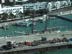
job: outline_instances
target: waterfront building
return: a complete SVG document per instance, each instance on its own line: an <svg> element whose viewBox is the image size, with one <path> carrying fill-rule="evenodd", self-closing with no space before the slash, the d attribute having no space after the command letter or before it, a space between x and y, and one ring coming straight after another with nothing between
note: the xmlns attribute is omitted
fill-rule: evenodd
<svg viewBox="0 0 72 54"><path fill-rule="evenodd" d="M1 4L0 4L0 12L2 13L2 12L8 12L8 11L11 11L9 9L14 9L16 10L19 9L19 11L23 12L24 10L35 10L36 12L37 10L45 10L45 9L49 11L56 10L56 9L64 8L65 7L71 6L71 3L70 0L63 0L63 1L51 1L51 2L35 2L35 3L27 3L25 4L24 3L20 5L20 4L17 4L17 5L15 4L16 2L20 2L15 0L15 3L14 0L12 0L10 1L10 4L12 3L12 4L14 4L14 5L8 5L6 6L6 5L3 4L7 3L6 0L2 0ZM12 10L12 12L15 12ZM21 8L20 10L19 8ZM8 7L7 6L8 6ZM6 7L7 7L7 8Z"/></svg>
<svg viewBox="0 0 72 54"><path fill-rule="evenodd" d="M15 14L19 12L22 12L23 14L23 7L21 6L15 6L11 7L7 6L8 7L0 8L0 13L11 13Z"/></svg>
<svg viewBox="0 0 72 54"><path fill-rule="evenodd" d="M25 10L36 10L45 9L46 7L45 8L46 2L35 2L37 3L33 3L23 4L24 11Z"/></svg>

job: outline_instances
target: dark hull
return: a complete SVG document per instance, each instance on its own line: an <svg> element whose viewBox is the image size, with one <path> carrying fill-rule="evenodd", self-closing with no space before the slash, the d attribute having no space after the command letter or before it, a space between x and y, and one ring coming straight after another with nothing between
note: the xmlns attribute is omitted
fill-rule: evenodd
<svg viewBox="0 0 72 54"><path fill-rule="evenodd" d="M8 52L10 51L6 52L1 52L0 54L34 54L38 52L39 53L37 54L42 53L49 51L54 51L62 49L68 49L72 48L72 47L71 43L70 45L66 45L58 46L48 47L42 48L38 48L26 50L16 51L12 51Z"/></svg>

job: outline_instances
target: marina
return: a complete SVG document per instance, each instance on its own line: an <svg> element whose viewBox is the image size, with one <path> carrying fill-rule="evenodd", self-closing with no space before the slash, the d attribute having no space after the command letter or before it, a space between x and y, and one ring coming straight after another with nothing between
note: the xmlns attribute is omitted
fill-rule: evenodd
<svg viewBox="0 0 72 54"><path fill-rule="evenodd" d="M21 21L17 23L22 23L22 25L20 24L19 26L14 24L17 22L13 23L12 22L9 26L8 24L8 28L7 26L3 29L2 27L0 30L1 30L0 34L1 36L0 40L0 44L1 46L6 44L7 41L12 41L14 44L14 42L17 43L28 41L31 42L35 40L40 40L42 36L43 37L46 37L48 41L49 40L52 40L54 38L63 38L64 37L68 39L72 38L71 35L72 37L72 23L68 21L63 20L59 18L54 18L56 17L52 18L48 18L48 21L46 25L44 20L43 22L41 19L41 21L37 19L34 24L36 24L32 27L26 26L25 25L28 25L26 24L25 23L25 21L21 22L23 21ZM32 48L29 46L24 46L24 48L21 48L21 47L17 49L19 50L15 49L11 49L17 51L23 49L24 50L25 49L26 51L27 47L29 50L30 48L33 49L33 46ZM70 20L72 15L70 13L69 15L63 15L62 17L66 17L67 19L67 16L69 16L68 17ZM46 27L48 31L46 31L42 33L42 32L45 28L45 24L46 26L48 23L48 26ZM35 33L32 33L32 29L34 26L34 28L33 32L34 30L38 32ZM28 21L27 20L27 24L29 22L29 24L33 22L32 21ZM44 47L46 47L47 44L47 47L49 47L47 43L46 45L44 43ZM35 47L38 48L38 46L34 46L34 48L35 50ZM58 24L58 23L60 20L61 22ZM10 52L8 49L7 53L9 51ZM24 25L23 27L23 22L24 24ZM68 43L69 42L65 43L68 44ZM59 46L61 44L60 42ZM42 45L41 49L43 47ZM29 34L26 34L27 33ZM54 44L53 45L54 47ZM4 54L4 51L3 52Z"/></svg>
<svg viewBox="0 0 72 54"><path fill-rule="evenodd" d="M36 3L36 0L35 1L31 1L31 2L27 0L28 1L20 0L22 1L16 0L0 0L0 54L72 54L72 1L70 0L65 0L49 1L41 1L43 2L37 1Z"/></svg>
<svg viewBox="0 0 72 54"><path fill-rule="evenodd" d="M40 20L40 19L36 20L37 22L34 22L32 20L28 20L29 21L21 20L21 21L18 21L18 24L16 25L16 22L14 23L14 20L13 23L10 23L10 25L6 25L6 24L8 24L8 23L5 23L6 26L5 27L2 27L0 28L0 36L4 37L3 36L22 36L22 35L25 35L23 33L27 34L26 33L29 33L30 34L32 33L32 31L37 31L37 32L41 32L44 31L46 25L47 26L47 30L52 30L53 31L53 30L68 31L68 30L71 31L72 30L72 23L68 21L65 20L64 19L62 20L62 19L58 18L57 17L55 18L55 17L54 18L49 18L46 21ZM71 19L72 15L70 14L70 15L65 15L61 17L66 17L67 18L66 16L68 16L68 19ZM35 24L35 25L31 26L32 22L33 22L33 24ZM61 22L59 23L59 22ZM21 24L23 24L21 25ZM21 32L23 32L21 33ZM20 24L20 25L19 25ZM19 33L19 34L18 34Z"/></svg>

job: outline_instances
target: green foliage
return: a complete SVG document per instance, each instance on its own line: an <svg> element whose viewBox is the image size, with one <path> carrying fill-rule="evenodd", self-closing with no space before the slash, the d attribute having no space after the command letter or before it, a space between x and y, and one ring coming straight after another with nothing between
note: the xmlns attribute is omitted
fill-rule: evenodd
<svg viewBox="0 0 72 54"><path fill-rule="evenodd" d="M2 13L1 15L1 17L2 15L1 20L7 20L8 16L8 14L6 13Z"/></svg>

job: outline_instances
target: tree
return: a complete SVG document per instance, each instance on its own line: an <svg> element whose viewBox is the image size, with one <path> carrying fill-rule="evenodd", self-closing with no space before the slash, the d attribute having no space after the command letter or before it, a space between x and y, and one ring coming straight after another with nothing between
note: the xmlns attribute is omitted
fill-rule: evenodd
<svg viewBox="0 0 72 54"><path fill-rule="evenodd" d="M20 18L23 18L23 14L24 13L20 12L19 13Z"/></svg>
<svg viewBox="0 0 72 54"><path fill-rule="evenodd" d="M8 18L8 14L6 13L2 13L1 16L1 20L7 20Z"/></svg>
<svg viewBox="0 0 72 54"><path fill-rule="evenodd" d="M26 10L25 13L26 16L29 16L30 14L30 10Z"/></svg>
<svg viewBox="0 0 72 54"><path fill-rule="evenodd" d="M15 18L15 15L11 13L9 15L10 20L11 19Z"/></svg>

